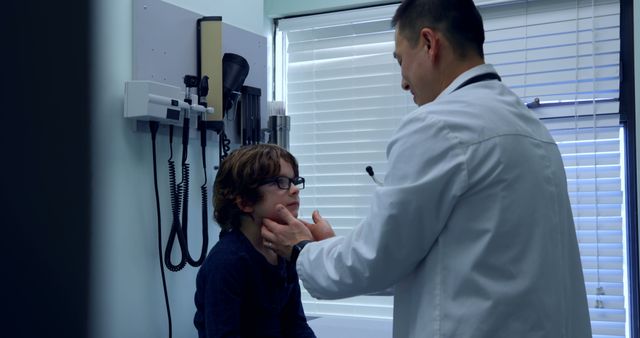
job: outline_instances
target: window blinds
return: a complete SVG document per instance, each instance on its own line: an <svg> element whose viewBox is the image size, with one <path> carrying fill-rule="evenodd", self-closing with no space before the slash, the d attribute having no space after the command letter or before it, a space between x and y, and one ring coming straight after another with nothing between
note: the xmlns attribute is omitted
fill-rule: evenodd
<svg viewBox="0 0 640 338"><path fill-rule="evenodd" d="M543 119L559 145L564 160L584 271L594 337L624 337L627 331L625 270L624 175L623 132L618 122L619 64L619 4L617 0L539 0L511 2L478 1L485 23L486 38L485 51L486 61L494 65L505 82ZM287 114L291 116L290 149L299 161L301 175L307 179L307 184L301 195L301 217L309 218L313 209L319 209L332 224L338 235L346 234L367 214L375 184L365 172L365 166L372 166L378 179L383 180L387 169L385 154L386 144L401 118L415 108L412 98L400 88L400 70L392 54L394 47L394 33L389 23L397 5L278 20L278 24L283 62L281 95L286 102ZM376 318L392 318L392 297L369 295L334 301L316 301L303 290L303 302L308 316L337 315Z"/></svg>

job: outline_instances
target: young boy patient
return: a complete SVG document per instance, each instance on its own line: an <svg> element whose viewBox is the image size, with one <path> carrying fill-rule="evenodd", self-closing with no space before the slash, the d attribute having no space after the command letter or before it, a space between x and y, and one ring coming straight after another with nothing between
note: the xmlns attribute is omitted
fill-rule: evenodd
<svg viewBox="0 0 640 338"><path fill-rule="evenodd" d="M304 188L304 178L299 177L297 161L286 149L268 143L243 147L232 152L221 164L214 183L214 216L221 229L219 240L209 253L197 275L195 299L196 311L194 322L200 338L229 337L264 338L289 337L316 337L307 323L302 306L298 278L295 268L264 245L260 230L263 218L278 219L275 210L276 204L282 204L297 218L299 207L299 191Z"/></svg>

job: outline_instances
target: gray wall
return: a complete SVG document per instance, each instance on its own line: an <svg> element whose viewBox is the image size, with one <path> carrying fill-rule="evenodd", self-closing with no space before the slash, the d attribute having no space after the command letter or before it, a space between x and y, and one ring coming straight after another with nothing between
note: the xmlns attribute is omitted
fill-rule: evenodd
<svg viewBox="0 0 640 338"><path fill-rule="evenodd" d="M94 4L92 49L93 53L93 98L91 135L92 139L92 163L93 171L91 187L93 201L91 271L91 338L109 338L168 337L168 331L158 257L155 199L153 186L151 142L149 133L136 131L132 123L123 118L124 82L132 79L132 0L95 0ZM259 0L243 0L243 7L235 0L198 1L192 0L173 0L170 2L205 15L221 15L225 22L258 34L263 33L263 2ZM166 272L173 322L174 337L198 337L192 322L194 311L193 298L197 268L187 267L179 272ZM198 258L200 247L200 198L197 192L203 180L198 142L191 142L190 152L192 196L190 206L190 244L193 257ZM168 152L167 135L158 135L158 159L163 228L163 246L166 245L170 224L166 169ZM210 221L210 247L217 241L218 226ZM217 162L217 151L207 159L209 164ZM179 153L179 138L174 138L174 153Z"/></svg>

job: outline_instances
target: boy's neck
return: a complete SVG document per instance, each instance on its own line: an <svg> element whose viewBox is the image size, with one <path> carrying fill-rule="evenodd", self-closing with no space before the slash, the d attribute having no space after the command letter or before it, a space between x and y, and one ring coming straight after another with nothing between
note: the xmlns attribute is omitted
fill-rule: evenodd
<svg viewBox="0 0 640 338"><path fill-rule="evenodd" d="M260 224L256 224L256 220L252 219L249 217L243 217L242 220L240 230L245 236L252 243L254 247L258 248L263 246Z"/></svg>
<svg viewBox="0 0 640 338"><path fill-rule="evenodd" d="M276 253L270 249L264 246L263 239L261 232L261 220L255 220L249 217L243 217L241 225L240 230L244 235L251 243L255 249L263 255L268 262L274 265L277 265L278 259Z"/></svg>

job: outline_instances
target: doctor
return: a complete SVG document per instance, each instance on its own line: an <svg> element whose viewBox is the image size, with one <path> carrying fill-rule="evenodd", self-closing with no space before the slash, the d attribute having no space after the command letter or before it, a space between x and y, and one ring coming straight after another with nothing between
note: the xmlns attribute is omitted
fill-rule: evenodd
<svg viewBox="0 0 640 338"><path fill-rule="evenodd" d="M403 89L411 92L418 108L403 119L387 148L389 166L384 186L376 189L368 216L347 236L335 236L330 225L315 211L312 224L298 220L281 206L281 216L288 224L264 220L262 232L266 245L295 264L300 278L311 295L320 299L344 298L395 287L393 337L492 337L564 337L569 338L592 337L583 276L564 169L558 147L544 126L502 82L492 66L483 62L484 31L482 19L472 0L406 0L401 3L392 20L395 31L395 57L401 67Z"/></svg>

